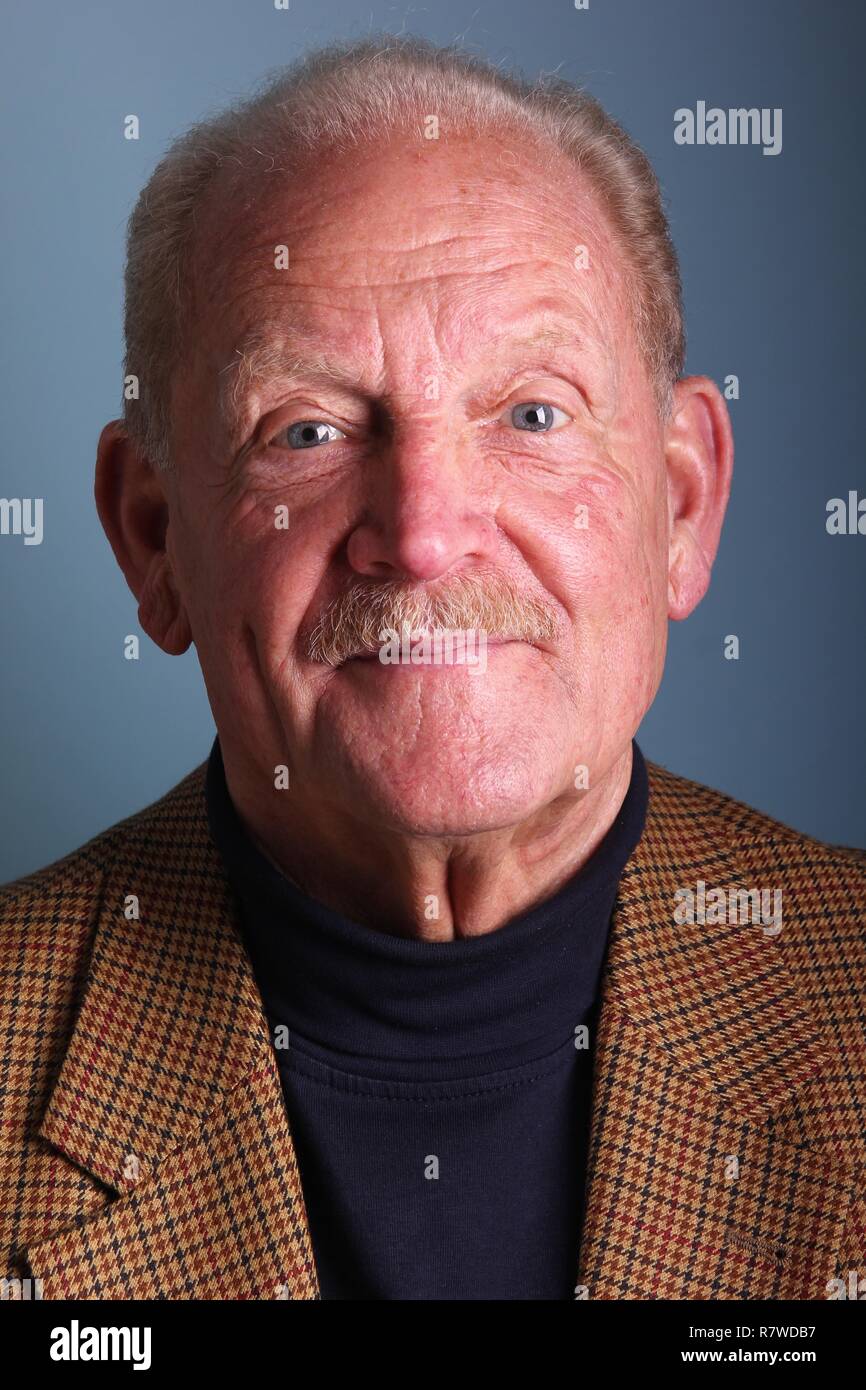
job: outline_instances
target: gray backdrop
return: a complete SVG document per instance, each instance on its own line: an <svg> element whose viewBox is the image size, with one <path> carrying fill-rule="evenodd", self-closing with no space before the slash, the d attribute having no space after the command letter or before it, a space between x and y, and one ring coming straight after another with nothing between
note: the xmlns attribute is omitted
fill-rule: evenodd
<svg viewBox="0 0 866 1390"><path fill-rule="evenodd" d="M0 75L6 232L0 265L3 438L0 496L44 498L44 542L26 547L21 536L0 535L2 654L0 882L32 871L157 797L206 756L215 731L194 652L169 659L143 636L141 661L123 660L123 635L139 631L136 608L99 525L92 497L94 451L100 427L120 412L123 232L134 198L172 135L206 111L240 95L267 70L330 38L402 29L465 46L533 74L542 69L584 82L641 142L660 174L683 267L691 372L740 377L740 399L731 403L737 449L732 499L710 593L691 619L672 626L665 681L638 737L646 755L828 841L866 845L863 601L866 536L826 534L826 502L866 486L862 439L864 367L863 182L865 7L856 0L591 0L586 12L565 0L444 0L432 6L293 0L285 13L268 0L106 0L102 3L3 0ZM673 137L675 108L707 106L783 108L783 152L770 158L755 146L676 146ZM131 112L142 120L139 142L124 140L121 122ZM723 659L723 638L740 636L740 660Z"/></svg>

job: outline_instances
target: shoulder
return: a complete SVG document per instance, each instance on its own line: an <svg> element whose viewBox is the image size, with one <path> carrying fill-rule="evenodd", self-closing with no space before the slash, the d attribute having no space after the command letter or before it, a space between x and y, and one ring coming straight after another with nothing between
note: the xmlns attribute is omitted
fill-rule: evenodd
<svg viewBox="0 0 866 1390"><path fill-rule="evenodd" d="M866 849L824 842L730 795L672 771L657 763L646 760L653 811L659 823L682 833L688 830L700 837L710 834L727 845L743 848L750 843L777 844L782 851L786 846L797 846L825 858L838 861L840 867L849 864L856 870L866 874Z"/></svg>
<svg viewBox="0 0 866 1390"><path fill-rule="evenodd" d="M110 942L118 904L121 910L126 892L144 892L154 901L169 885L167 920L178 919L177 902L189 899L188 866L208 877L208 866L196 846L209 844L204 797L204 763L155 802L103 831L61 859L0 887L0 1032L7 1040L5 1060L8 1075L17 1079L11 1087L0 1087L0 1168L3 1151L27 1152L38 1169L42 1150L32 1131L46 1104L100 949L119 949ZM29 1097L26 1107L18 1104L21 1096ZM118 969L124 969L121 950ZM0 1218L0 1251L3 1244Z"/></svg>
<svg viewBox="0 0 866 1390"><path fill-rule="evenodd" d="M45 925L45 912L68 921L80 921L83 909L94 909L105 873L120 861L158 863L161 855L170 863L172 848L183 842L184 835L199 834L207 828L204 802L206 761L194 769L170 790L147 806L107 828L64 856L39 869L0 886L0 939L8 948L10 938Z"/></svg>
<svg viewBox="0 0 866 1390"><path fill-rule="evenodd" d="M680 885L690 887L700 878L707 887L777 893L783 924L778 940L791 968L822 978L856 994L866 994L866 849L823 842L722 792L672 772L658 764L647 762L650 796L647 824L654 860L666 866L668 881L675 872Z"/></svg>

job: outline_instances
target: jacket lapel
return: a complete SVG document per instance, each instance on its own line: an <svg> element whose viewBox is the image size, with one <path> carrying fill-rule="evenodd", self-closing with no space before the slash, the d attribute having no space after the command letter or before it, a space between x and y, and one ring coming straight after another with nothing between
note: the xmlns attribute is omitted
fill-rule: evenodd
<svg viewBox="0 0 866 1390"><path fill-rule="evenodd" d="M784 961L782 937L764 933L760 924L678 925L674 920L677 888L694 888L698 881L721 888L773 886L782 855L732 834L729 850L712 819L711 794L649 763L651 798L645 833L621 880L610 940L595 1060L592 1129L576 1297L608 1299L826 1299L847 1214L857 1183L857 1153L842 1157L821 1145L823 1076L831 1066L826 1044ZM799 910L795 902L786 906L786 921Z"/></svg>
<svg viewBox="0 0 866 1390"><path fill-rule="evenodd" d="M101 1185L106 1203L71 1227L27 1247L32 1275L43 1279L45 1298L316 1299L318 1288L298 1169L271 1042L251 968L236 928L236 909L207 826L201 766L158 804L118 827L115 856L107 872L86 987L72 1037L40 1128L40 1135Z"/></svg>

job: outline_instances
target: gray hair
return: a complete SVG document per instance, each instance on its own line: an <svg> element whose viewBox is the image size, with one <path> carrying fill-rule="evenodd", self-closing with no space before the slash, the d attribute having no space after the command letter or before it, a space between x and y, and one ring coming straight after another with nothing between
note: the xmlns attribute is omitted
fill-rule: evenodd
<svg viewBox="0 0 866 1390"><path fill-rule="evenodd" d="M190 256L198 207L219 169L230 165L241 174L274 169L277 158L329 150L340 152L401 132L415 131L431 113L459 131L513 131L567 157L588 177L630 266L626 291L637 338L663 419L670 414L673 384L684 370L685 340L679 268L656 176L646 156L592 95L563 79L544 77L533 83L453 46L442 48L416 36L385 34L319 48L270 76L252 96L198 123L174 141L139 196L128 225L125 285L125 376L139 379L139 398L123 400L124 419L129 435L157 468L171 469L171 385L191 319L192 287Z"/></svg>

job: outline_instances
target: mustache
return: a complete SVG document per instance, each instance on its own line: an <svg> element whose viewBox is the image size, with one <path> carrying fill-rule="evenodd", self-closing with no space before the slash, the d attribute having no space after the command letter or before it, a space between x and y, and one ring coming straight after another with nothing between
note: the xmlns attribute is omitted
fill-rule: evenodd
<svg viewBox="0 0 866 1390"><path fill-rule="evenodd" d="M483 632L488 639L509 639L533 642L554 639L561 629L554 608L505 577L460 576L455 577L440 589L421 588L399 581L357 581L324 609L305 643L307 660L337 666L354 657L378 652L382 644L382 629L399 631L406 622L412 632Z"/></svg>

